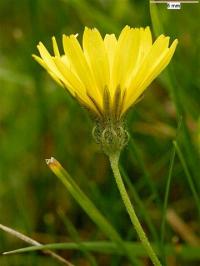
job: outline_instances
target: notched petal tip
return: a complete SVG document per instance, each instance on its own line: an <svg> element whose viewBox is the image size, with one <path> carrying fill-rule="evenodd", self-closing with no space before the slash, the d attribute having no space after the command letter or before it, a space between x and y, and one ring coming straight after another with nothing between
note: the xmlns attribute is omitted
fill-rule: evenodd
<svg viewBox="0 0 200 266"><path fill-rule="evenodd" d="M84 36L88 34L88 32L92 31L90 30L92 29L86 26L84 29L83 33L82 38L84 38Z"/></svg>
<svg viewBox="0 0 200 266"><path fill-rule="evenodd" d="M70 37L65 34L62 34L62 40L63 42L69 38Z"/></svg>
<svg viewBox="0 0 200 266"><path fill-rule="evenodd" d="M69 37L69 38L74 39L76 39L78 37L78 33L74 34L70 34Z"/></svg>
<svg viewBox="0 0 200 266"><path fill-rule="evenodd" d="M60 56L60 54L59 50L55 36L52 37L52 42L54 54L56 56Z"/></svg>
<svg viewBox="0 0 200 266"><path fill-rule="evenodd" d="M45 47L44 44L40 41L37 46L38 47Z"/></svg>
<svg viewBox="0 0 200 266"><path fill-rule="evenodd" d="M172 54L172 56L175 51L178 44L178 39L175 39L169 48L169 49Z"/></svg>
<svg viewBox="0 0 200 266"><path fill-rule="evenodd" d="M94 32L94 28L90 28L86 27L85 28L83 35L83 39L85 36L92 36L90 35Z"/></svg>
<svg viewBox="0 0 200 266"><path fill-rule="evenodd" d="M150 35L151 37L152 35L151 30L149 26L146 26L144 29L144 31Z"/></svg>
<svg viewBox="0 0 200 266"><path fill-rule="evenodd" d="M164 34L160 34L156 39L162 39L166 37Z"/></svg>
<svg viewBox="0 0 200 266"><path fill-rule="evenodd" d="M132 28L128 25L125 25L123 29L121 30L127 30Z"/></svg>
<svg viewBox="0 0 200 266"><path fill-rule="evenodd" d="M99 30L95 27L94 28L93 26L92 31L97 32L100 34Z"/></svg>
<svg viewBox="0 0 200 266"><path fill-rule="evenodd" d="M172 47L172 45L176 45L177 46L179 42L178 39L175 39L171 45Z"/></svg>
<svg viewBox="0 0 200 266"><path fill-rule="evenodd" d="M96 27L90 27L92 28L85 26L84 31L84 32L87 31L91 31L95 30L98 31Z"/></svg>
<svg viewBox="0 0 200 266"><path fill-rule="evenodd" d="M47 49L44 44L40 41L38 45L37 46L38 51L39 49L40 54L44 52L47 53L45 52L49 53Z"/></svg>
<svg viewBox="0 0 200 266"><path fill-rule="evenodd" d="M43 67L46 68L46 66L44 60L40 57L34 54L32 54L32 58Z"/></svg>

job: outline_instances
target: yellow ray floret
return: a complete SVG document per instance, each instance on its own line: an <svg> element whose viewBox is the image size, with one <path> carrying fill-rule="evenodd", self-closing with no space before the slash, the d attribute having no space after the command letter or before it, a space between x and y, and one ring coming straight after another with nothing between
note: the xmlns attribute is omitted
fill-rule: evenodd
<svg viewBox="0 0 200 266"><path fill-rule="evenodd" d="M64 55L60 54L56 40L53 36L52 40L54 56L50 54L41 42L37 46L41 57L34 55L35 60L46 69L56 82L65 87L78 101L89 109L99 118L105 119L105 117L113 118L120 120L128 109L134 104L144 91L169 63L175 51L178 42L177 38L169 47L169 38L161 34L153 43L150 28L132 28L125 26L117 39L115 34L106 34L104 39L96 28L90 29L86 27L83 34L82 47L77 38L77 34L68 36L63 35L63 43Z"/></svg>

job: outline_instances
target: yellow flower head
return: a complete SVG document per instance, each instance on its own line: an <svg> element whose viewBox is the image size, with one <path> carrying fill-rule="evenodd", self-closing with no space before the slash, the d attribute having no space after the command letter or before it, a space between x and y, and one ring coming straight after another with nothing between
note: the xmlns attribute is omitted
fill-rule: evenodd
<svg viewBox="0 0 200 266"><path fill-rule="evenodd" d="M64 54L60 54L57 44L56 39L52 37L54 55L50 55L44 45L40 42L37 47L41 57L34 55L34 57L48 72L57 82L68 90L77 100L94 114L100 120L110 119L117 121L121 120L126 111L134 104L144 91L168 64L172 58L178 42L176 39L169 47L169 38L161 34L153 43L150 28L132 28L125 26L117 39L115 34L106 34L104 39L96 28L93 29L85 28L81 46L77 38L77 34L68 36L63 35L63 44Z"/></svg>

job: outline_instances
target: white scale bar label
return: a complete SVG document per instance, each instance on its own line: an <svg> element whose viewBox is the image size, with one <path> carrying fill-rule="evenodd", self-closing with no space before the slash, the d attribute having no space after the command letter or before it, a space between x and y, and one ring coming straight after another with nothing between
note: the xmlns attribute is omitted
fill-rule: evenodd
<svg viewBox="0 0 200 266"><path fill-rule="evenodd" d="M171 1L173 2L167 2L167 9L181 9L181 2L177 2Z"/></svg>

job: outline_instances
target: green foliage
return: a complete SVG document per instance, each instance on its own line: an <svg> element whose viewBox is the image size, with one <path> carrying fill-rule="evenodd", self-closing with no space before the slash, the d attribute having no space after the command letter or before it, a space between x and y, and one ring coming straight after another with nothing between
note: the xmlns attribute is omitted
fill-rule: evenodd
<svg viewBox="0 0 200 266"><path fill-rule="evenodd" d="M108 236L92 222L63 186L51 173L45 163L44 159L54 156L64 165L71 175L75 183L93 203L124 241L131 241L130 248L136 259L145 256L123 206L112 176L108 161L93 141L91 132L93 125L86 112L62 88L58 87L31 57L31 53L37 53L36 46L40 40L50 47L51 36L55 35L60 41L62 33L82 33L84 26L98 27L103 33L112 32L118 34L122 27L127 24L134 27L150 25L156 36L162 32L179 40L178 48L170 65L145 94L144 98L130 112L127 118L127 128L132 138L122 154L120 163L129 194L147 234L156 247L166 265L199 265L200 260L198 248L192 246L181 231L177 230L167 218L168 207L172 208L194 236L200 235L199 222L200 194L199 155L200 87L199 62L200 37L198 33L198 24L195 18L200 15L196 4L183 4L181 10L167 10L164 4L155 6L147 1L115 0L34 0L8 1L0 1L0 80L1 84L0 133L0 222L25 233L43 244L69 242L63 246L61 254L76 265L131 265L126 254L116 246L114 242L99 242L109 240ZM14 265L60 265L49 257L44 257L37 253L30 252L25 255L6 256L0 258L0 262L3 266ZM0 231L0 252L16 249L27 245ZM177 132L177 125L181 116L182 122ZM148 265L148 260L139 260L144 265ZM63 213L66 220L58 214L58 210Z"/></svg>

